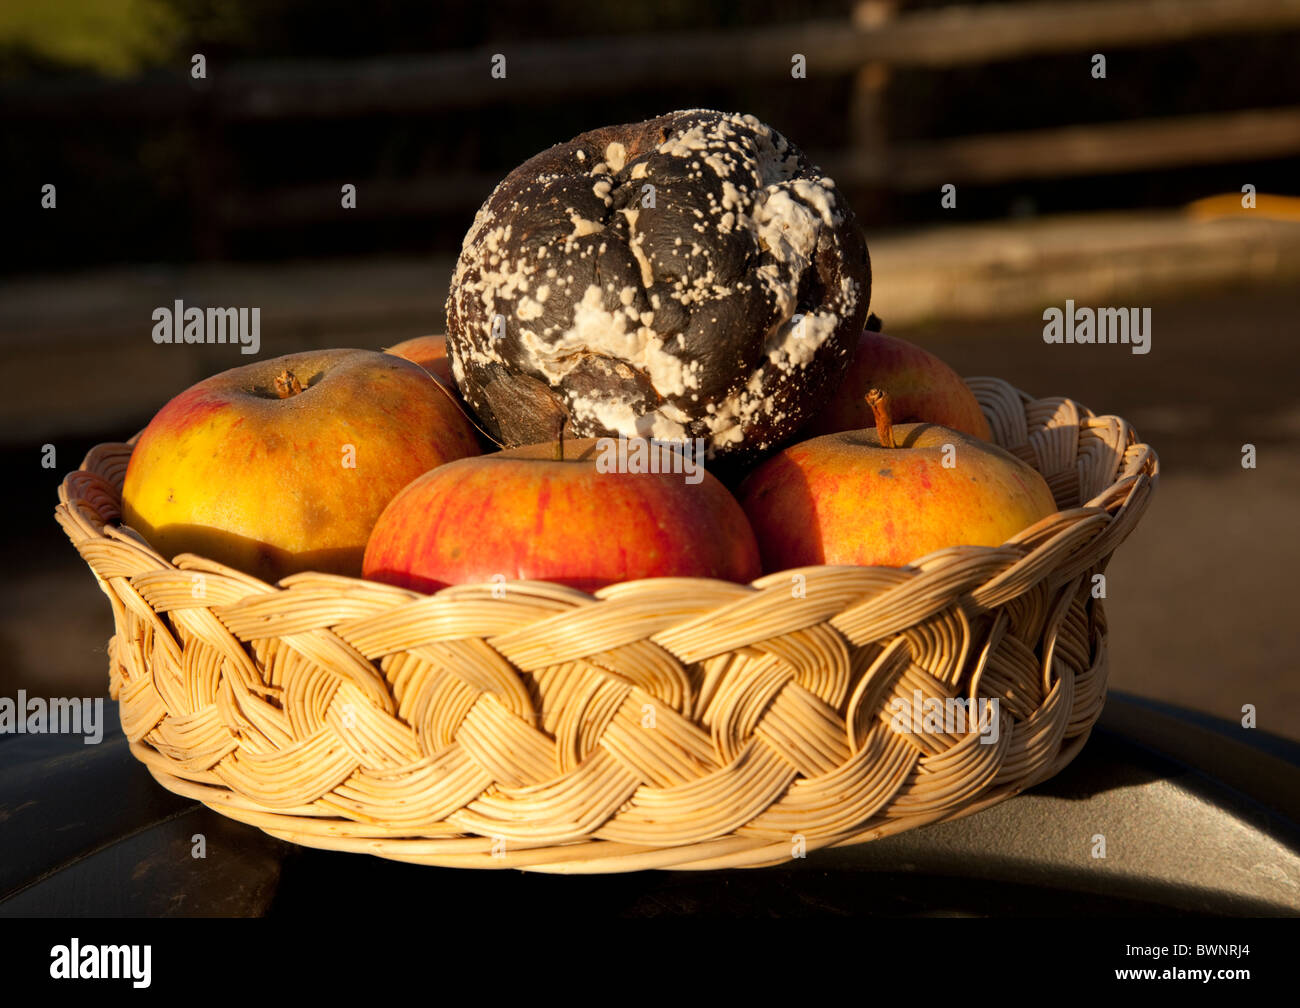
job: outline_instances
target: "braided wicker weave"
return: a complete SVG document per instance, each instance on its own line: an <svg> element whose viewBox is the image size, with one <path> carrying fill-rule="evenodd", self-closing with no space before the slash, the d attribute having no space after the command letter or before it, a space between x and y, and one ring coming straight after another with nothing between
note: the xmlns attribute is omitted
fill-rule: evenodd
<svg viewBox="0 0 1300 1008"><path fill-rule="evenodd" d="M1079 752L1102 708L1106 684L1106 622L1093 580L1145 509L1159 472L1156 456L1121 418L1094 415L1067 398L1032 399L997 379L970 379L999 443L1043 472L1061 510L998 548L962 547L939 551L906 568L817 567L766 576L748 586L701 579L656 579L615 585L592 596L541 581L447 588L433 597L358 579L302 573L273 586L191 554L169 562L120 522L120 493L131 445L100 444L62 484L56 516L111 601L117 629L110 646L111 685L132 750L163 786L288 841L428 864L570 872L715 868L777 864L819 847L856 843L981 810L1055 774ZM917 696L977 700L1000 720L953 733L949 724L899 722L895 697L911 710Z"/></svg>

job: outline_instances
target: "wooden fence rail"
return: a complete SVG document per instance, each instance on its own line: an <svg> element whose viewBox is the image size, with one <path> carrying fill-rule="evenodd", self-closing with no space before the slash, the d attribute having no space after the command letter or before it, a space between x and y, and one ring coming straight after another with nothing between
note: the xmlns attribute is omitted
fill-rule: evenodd
<svg viewBox="0 0 1300 1008"><path fill-rule="evenodd" d="M197 86L183 75L112 84L10 85L0 90L6 116L97 113L128 117L176 112L193 102L210 101L218 117L228 121L394 114L504 103L540 102L575 94L622 92L653 84L698 84L788 77L794 52L806 55L810 74L845 75L873 62L899 67L941 68L1098 47L1136 47L1210 36L1300 28L1300 0L1051 0L1040 2L904 12L871 27L840 21L814 21L728 31L703 31L631 37L600 37L490 46L467 51L347 62L299 62L211 67L212 79ZM493 80L488 71L495 52L507 54L507 77Z"/></svg>
<svg viewBox="0 0 1300 1008"><path fill-rule="evenodd" d="M841 184L917 190L949 183L996 183L1019 179L1114 173L1287 156L1300 153L1300 106L1205 115L1146 119L1137 121L966 137L944 141L901 145L865 156L828 152L822 158Z"/></svg>
<svg viewBox="0 0 1300 1008"><path fill-rule="evenodd" d="M988 184L1027 178L1075 176L1227 162L1300 153L1300 106L1220 114L970 137L942 142L903 145L858 155L850 151L810 150L809 155L843 186L866 186L915 191L950 183ZM282 188L259 193L231 193L220 199L215 210L223 227L234 230L264 226L269 219L286 226L339 217L374 219L409 213L434 215L475 207L485 199L499 179L491 173L430 178L377 181L359 188L356 208L343 211L340 206L340 191L346 180Z"/></svg>

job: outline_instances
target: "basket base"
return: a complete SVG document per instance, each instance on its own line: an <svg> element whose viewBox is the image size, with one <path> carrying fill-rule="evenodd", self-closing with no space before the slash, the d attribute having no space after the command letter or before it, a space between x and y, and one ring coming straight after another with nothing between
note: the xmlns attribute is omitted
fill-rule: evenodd
<svg viewBox="0 0 1300 1008"><path fill-rule="evenodd" d="M401 831L321 817L297 817L298 829L284 827L292 818L283 812L261 809L221 788L210 787L173 776L158 766L152 748L131 742L131 750L161 786L178 795L198 801L219 814L257 828L278 840L322 850L369 854L380 858L437 867L485 869L510 869L556 875L605 874L655 870L703 871L780 866L818 849L850 846L893 836L918 827L961 819L992 807L1056 775L1075 759L1091 735L1091 729L1066 742L1056 760L1031 782L994 790L973 803L929 814L885 820L844 835L805 841L797 854L790 843L733 835L701 843L663 848L641 847L602 840L530 848L513 844L495 849L491 839L478 837L412 837Z"/></svg>

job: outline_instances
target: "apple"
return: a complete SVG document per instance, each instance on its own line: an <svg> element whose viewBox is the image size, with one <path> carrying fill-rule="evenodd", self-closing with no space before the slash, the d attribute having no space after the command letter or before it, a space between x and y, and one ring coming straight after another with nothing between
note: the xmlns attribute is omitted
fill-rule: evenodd
<svg viewBox="0 0 1300 1008"><path fill-rule="evenodd" d="M867 392L874 387L888 393L892 403L893 418L897 423L924 422L939 424L991 442L992 433L977 400L963 380L942 360L913 343L875 331L866 330L859 336L853 356L838 387L827 403L800 431L803 438L875 426L875 418L865 398Z"/></svg>
<svg viewBox="0 0 1300 1008"><path fill-rule="evenodd" d="M590 592L621 581L667 576L702 577L749 583L761 573L755 536L735 498L701 466L691 471L638 472L608 464L616 438L589 438L523 446L449 463L422 476L396 496L378 520L365 552L363 576L428 593L457 583L488 583L502 578L548 580Z"/></svg>
<svg viewBox="0 0 1300 1008"><path fill-rule="evenodd" d="M451 371L449 359L447 355L446 338L442 335L426 335L402 341L384 352L404 358L422 367L445 386L454 391L456 387Z"/></svg>
<svg viewBox="0 0 1300 1008"><path fill-rule="evenodd" d="M876 428L823 435L791 446L760 465L739 487L739 498L758 539L765 571L771 573L812 564L900 566L934 551L957 545L996 546L1058 510L1045 480L1037 471L997 446L960 431L931 424L891 425L888 396L873 388L867 397L875 414Z"/></svg>
<svg viewBox="0 0 1300 1008"><path fill-rule="evenodd" d="M470 410L454 381L446 348L446 338L441 335L428 335L406 340L384 351L419 365L443 386L458 408L474 428L480 451L493 451L503 446L491 438L482 428Z"/></svg>
<svg viewBox="0 0 1300 1008"><path fill-rule="evenodd" d="M166 557L191 551L269 581L306 569L357 577L371 528L386 505L406 484L433 467L479 452L473 430L439 385L417 366L397 357L369 350L341 349L299 353L235 368L203 380L167 403L138 437L123 484L123 519Z"/></svg>

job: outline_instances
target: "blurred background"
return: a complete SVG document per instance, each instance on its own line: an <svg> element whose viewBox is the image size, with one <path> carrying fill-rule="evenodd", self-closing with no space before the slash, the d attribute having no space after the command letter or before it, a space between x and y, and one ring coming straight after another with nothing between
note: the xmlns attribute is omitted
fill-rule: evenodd
<svg viewBox="0 0 1300 1008"><path fill-rule="evenodd" d="M592 128L699 106L754 113L798 144L847 191L871 247L874 309L888 332L922 343L965 375L996 374L1035 396L1068 395L1100 413L1122 414L1161 455L1162 481L1146 518L1109 569L1112 686L1238 722L1243 703L1257 705L1259 728L1300 740L1300 635L1290 573L1300 568L1300 395L1300 0L898 0L677 0L634 7L603 2L431 4L414 0L51 0L0 5L0 119L7 241L0 245L0 450L9 478L0 533L0 694L98 696L106 691L109 605L51 517L59 481L95 442L129 438L167 400L200 377L249 362L232 346L155 346L151 311L169 304L260 306L263 357L328 345L381 347L442 328L451 265L476 209L503 175L535 152ZM1152 308L1152 348L1044 345L1043 310L1075 304ZM1242 469L1245 443L1256 445L1258 468ZM342 206L343 185L356 186L355 209ZM505 77L491 75L494 55L505 56Z"/></svg>

